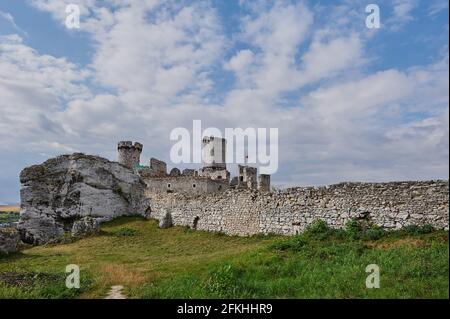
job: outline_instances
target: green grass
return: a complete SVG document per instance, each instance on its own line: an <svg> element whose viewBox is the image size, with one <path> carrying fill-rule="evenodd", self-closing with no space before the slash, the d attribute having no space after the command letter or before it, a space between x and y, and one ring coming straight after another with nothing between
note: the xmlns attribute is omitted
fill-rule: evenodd
<svg viewBox="0 0 450 319"><path fill-rule="evenodd" d="M362 229L350 225L346 231L332 230L322 223L316 222L303 234L291 237L269 236L231 237L221 234L196 231L178 227L163 230L158 228L156 221L148 221L137 218L124 218L103 225L100 235L67 244L33 247L16 254L0 258L0 279L2 273L19 274L49 274L41 279L24 284L0 283L0 298L102 298L112 285L125 285L125 294L132 298L448 298L449 279L448 246L448 232L438 231L425 227L413 228L387 233L376 228ZM81 268L82 283L80 291L64 289L65 266L69 264L78 264ZM367 289L365 285L365 267L369 264L377 264L380 268L380 289Z"/></svg>
<svg viewBox="0 0 450 319"><path fill-rule="evenodd" d="M0 212L0 224L4 223L17 222L19 219L19 214L15 212Z"/></svg>

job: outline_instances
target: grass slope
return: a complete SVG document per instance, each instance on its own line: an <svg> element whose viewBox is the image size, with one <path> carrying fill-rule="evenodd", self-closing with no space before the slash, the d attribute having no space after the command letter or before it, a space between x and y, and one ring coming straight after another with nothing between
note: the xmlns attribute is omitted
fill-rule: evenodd
<svg viewBox="0 0 450 319"><path fill-rule="evenodd" d="M414 229L386 234L376 228L365 232L350 227L345 231L332 231L320 223L301 235L288 238L277 236L231 237L220 234L195 231L180 227L175 227L164 230L158 229L156 222L133 218L124 218L102 225L101 235L71 243L28 248L19 253L8 256L0 257L0 298L102 298L113 285L125 285L125 294L132 298L365 298L448 298L449 279L448 246L448 232ZM80 265L82 281L80 290L65 289L65 267L70 264ZM365 289L365 267L369 264L378 264L381 272L381 289Z"/></svg>

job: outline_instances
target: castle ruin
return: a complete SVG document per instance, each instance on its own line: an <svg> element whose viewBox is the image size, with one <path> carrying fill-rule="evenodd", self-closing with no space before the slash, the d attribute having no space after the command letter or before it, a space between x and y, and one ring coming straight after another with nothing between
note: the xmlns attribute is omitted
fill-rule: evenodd
<svg viewBox="0 0 450 319"><path fill-rule="evenodd" d="M48 243L63 236L68 232L77 237L80 228L123 216L140 216L165 221L167 225L179 225L201 230L220 232L230 235L278 234L293 235L300 232L317 218L323 220L332 228L342 228L351 219L362 219L366 223L388 229L397 229L405 226L430 224L436 228L448 230L449 216L449 181L415 181L376 183L343 183L319 187L297 187L280 190L271 190L271 175L257 174L257 169L246 165L237 165L237 176L231 178L225 162L226 139L206 136L202 141L202 166L198 169L184 169L172 168L169 173L165 162L154 158L150 159L148 165L140 165L143 144L124 141L117 143L118 163L96 156L79 153L59 156L26 168L20 173L21 191L21 210L18 228L22 241L36 245Z"/></svg>
<svg viewBox="0 0 450 319"><path fill-rule="evenodd" d="M140 157L143 147L142 143L127 141L122 141L118 143L118 162L123 165L134 170L135 173L140 176L147 186L147 193L182 193L192 195L199 195L223 192L229 189L244 189L264 191L270 191L270 175L261 174L258 179L257 168L243 165L238 165L238 175L230 181L230 173L227 169L226 160L226 139L212 136L202 138L202 166L199 170L190 169L186 169L181 172L178 168L174 168L169 172L167 172L167 164L163 161L153 158L150 159L149 167L140 165Z"/></svg>
<svg viewBox="0 0 450 319"><path fill-rule="evenodd" d="M237 176L231 178L225 162L226 139L214 137L205 137L202 141L202 166L199 170L186 169L182 172L175 167L168 174L166 162L151 158L149 166L140 166L134 157L127 159L118 154L126 164L131 162L135 164L134 171L146 184L145 196L151 202L151 217L162 221L169 212L174 224L209 231L217 231L232 235L251 235L261 233L271 233L289 235L297 234L315 219L325 220L331 227L342 228L349 219L364 219L368 222L387 229L395 229L412 224L430 224L437 228L448 229L448 181L401 182L379 183L343 183L322 187L299 187L283 190L271 191L271 176L263 174L258 175L257 168L244 165L237 165ZM131 142L120 142L119 145L131 145ZM139 152L131 152L131 156Z"/></svg>

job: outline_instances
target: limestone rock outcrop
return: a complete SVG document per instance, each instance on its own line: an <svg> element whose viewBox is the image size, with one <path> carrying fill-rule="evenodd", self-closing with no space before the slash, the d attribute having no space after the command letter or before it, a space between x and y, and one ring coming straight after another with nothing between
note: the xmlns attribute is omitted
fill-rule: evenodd
<svg viewBox="0 0 450 319"><path fill-rule="evenodd" d="M21 191L21 208L20 219L18 227L23 242L37 245L46 243L59 238L66 232L72 232L75 223L88 215L99 221L105 221L121 216L141 215L146 217L150 209L149 201L144 197L145 185L137 175L130 169L118 163L99 157L76 153L71 155L64 155L48 160L42 164L26 168L20 173ZM77 233L78 226L86 225L85 220L76 226L75 233Z"/></svg>
<svg viewBox="0 0 450 319"><path fill-rule="evenodd" d="M7 254L15 252L19 250L20 238L18 231L14 228L8 228L0 228L0 254Z"/></svg>
<svg viewBox="0 0 450 319"><path fill-rule="evenodd" d="M99 229L99 224L98 220L89 216L85 217L82 218L82 219L75 221L72 227L71 234L74 237L78 238L90 236L95 234L98 233Z"/></svg>
<svg viewBox="0 0 450 319"><path fill-rule="evenodd" d="M170 212L166 212L164 216L160 219L159 224L159 228L164 229L165 229L169 228L173 226L172 216Z"/></svg>

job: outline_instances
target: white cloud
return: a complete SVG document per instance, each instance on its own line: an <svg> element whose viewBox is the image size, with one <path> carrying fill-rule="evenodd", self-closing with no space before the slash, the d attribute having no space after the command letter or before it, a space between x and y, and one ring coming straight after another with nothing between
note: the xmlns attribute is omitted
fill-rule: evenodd
<svg viewBox="0 0 450 319"><path fill-rule="evenodd" d="M82 82L88 77L88 72L77 69L75 65L63 59L59 59L48 55L40 55L34 50L22 43L22 39L16 35L0 37L0 95L2 102L2 111L0 115L0 132L1 138L0 149L15 148L16 143L24 143L31 135L40 138L49 134L61 134L61 125L54 121L53 114L60 109L65 100L80 98L89 96L90 92Z"/></svg>
<svg viewBox="0 0 450 319"><path fill-rule="evenodd" d="M392 16L388 19L387 23L394 31L401 29L405 25L413 20L414 20L413 12L417 7L420 1L416 0L394 0L392 4Z"/></svg>
<svg viewBox="0 0 450 319"><path fill-rule="evenodd" d="M325 41L317 40L313 41L309 49L302 58L302 62L304 73L304 83L323 78L331 77L339 71L352 69L361 66L364 62L362 55L362 42L360 38L356 33L349 36L335 38ZM334 57L330 58L330 53L332 52L333 56Z"/></svg>
<svg viewBox="0 0 450 319"><path fill-rule="evenodd" d="M243 83L240 84L245 84L249 80L247 76L250 71L249 69L253 63L254 57L254 53L248 49L244 49L246 50L241 50L234 55L229 61L225 63L224 68L226 70L234 72L239 80Z"/></svg>
<svg viewBox="0 0 450 319"><path fill-rule="evenodd" d="M277 127L280 131L280 172L273 177L275 182L287 184L323 184L345 180L380 180L437 178L448 174L448 56L428 66L417 66L408 70L388 69L370 73L366 68L370 61L366 46L367 40L366 30L355 28L355 11L351 6L341 5L328 13L319 8L283 1L257 1L243 4L250 8L248 16L242 17L239 35L226 34L216 11L208 2L189 3L150 1L108 1L109 6L100 7L96 1L78 1L82 7L81 32L90 33L95 53L89 66L81 69L66 59L42 55L23 43L18 35L0 38L0 150L9 152L12 158L25 158L14 169L60 153L79 151L98 154L115 159L115 142L124 139L138 140L144 143L143 163L152 155L167 160L170 148L169 131L177 126L190 127L193 119L201 119L204 127ZM63 26L66 1L47 0L31 0L38 9L50 12ZM223 69L234 73L235 81L222 94L223 100L217 99L219 88L213 73ZM407 22L415 7L397 2L396 14ZM0 162L1 167L13 166L11 159L4 157ZM90 89L91 81L101 89ZM240 44L235 47L231 45L232 39Z"/></svg>
<svg viewBox="0 0 450 319"><path fill-rule="evenodd" d="M93 0L78 1L83 15L80 31L91 33L96 50L91 66L95 70L94 79L101 85L115 89L121 94L131 91L148 92L152 95L150 101L155 104L174 104L178 99L180 93L196 92L200 97L210 89L211 83L205 75L218 62L223 50L224 39L215 9L206 3L193 3L188 5L174 1L109 1L109 7L102 7ZM71 1L39 0L32 0L33 5L42 10L51 12L62 24L65 19L65 5Z"/></svg>

